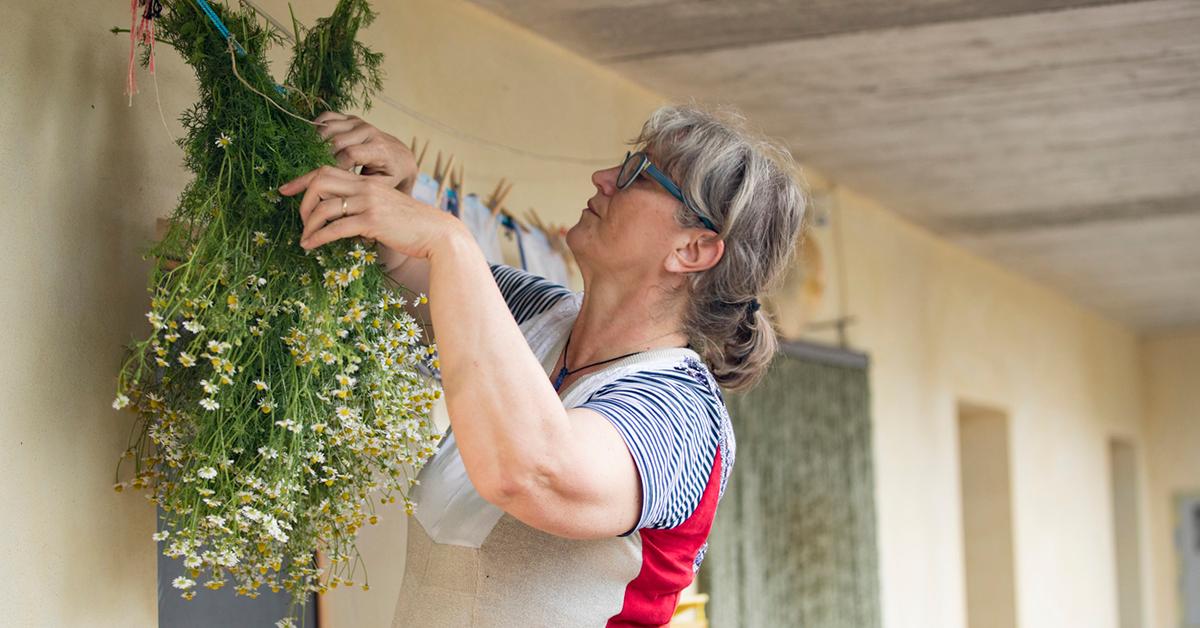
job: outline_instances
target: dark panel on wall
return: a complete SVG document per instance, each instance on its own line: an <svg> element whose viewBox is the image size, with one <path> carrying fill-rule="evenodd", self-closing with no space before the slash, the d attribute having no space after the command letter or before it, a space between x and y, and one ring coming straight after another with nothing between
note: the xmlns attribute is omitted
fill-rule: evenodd
<svg viewBox="0 0 1200 628"><path fill-rule="evenodd" d="M717 515L701 577L701 589L710 595L709 614L713 627L802 626L809 628L876 628L880 623L871 432L866 360L855 353L831 361L818 353L793 351L777 359L763 384L752 392L727 398L735 428L737 448L733 474Z"/></svg>

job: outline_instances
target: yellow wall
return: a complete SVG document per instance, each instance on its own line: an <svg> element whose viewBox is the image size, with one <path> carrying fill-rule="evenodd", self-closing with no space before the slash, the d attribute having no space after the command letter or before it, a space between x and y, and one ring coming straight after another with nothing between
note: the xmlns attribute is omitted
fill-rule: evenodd
<svg viewBox="0 0 1200 628"><path fill-rule="evenodd" d="M1174 500L1181 494L1200 495L1200 327L1152 336L1143 342L1143 382L1145 393L1147 440L1154 454L1149 461L1149 500L1152 531L1153 599L1159 614L1155 626L1180 626L1180 601L1178 593L1178 563L1172 534L1175 529Z"/></svg>
<svg viewBox="0 0 1200 628"><path fill-rule="evenodd" d="M844 248L844 294L847 313L858 317L849 334L852 345L872 355L871 380L884 624L890 627L965 626L961 509L956 424L957 404L962 401L997 409L1009 416L1018 625L1024 628L1057 628L1063 626L1115 627L1115 575L1107 456L1109 436L1122 435L1144 452L1141 432L1137 342L1134 334L1033 283L979 259L907 223L877 203L839 187L832 192L832 233L840 230ZM827 238L825 251L834 251L832 238Z"/></svg>
<svg viewBox="0 0 1200 628"><path fill-rule="evenodd" d="M150 79L142 74L143 93L127 109L122 87L127 41L103 31L128 20L121 1L98 3L29 3L10 14L0 46L0 125L5 217L0 228L0 276L6 291L0 306L0 327L6 335L0 392L5 401L0 429L9 453L0 464L0 486L10 510L0 522L7 567L0 602L15 625L150 626L156 619L153 514L140 498L108 490L130 419L109 409L122 342L145 333L145 265L137 255L153 232L154 218L169 212L188 177L159 120ZM955 412L960 401L995 407L1009 415L1019 621L1024 628L1072 626L1115 627L1115 582L1106 451L1110 435L1124 436L1148 459L1142 428L1138 344L1133 334L1026 280L986 263L906 223L880 205L844 189L833 195L846 265L830 269L828 309L843 271L846 312L859 317L849 333L854 346L871 354L884 627L958 627L966 621ZM366 40L387 55L387 95L466 132L533 151L615 160L659 97L466 4L428 0L377 3L382 15ZM509 205L519 212L531 205L558 222L573 222L592 189L588 177L594 166L535 159L453 137L381 104L367 118L402 138L418 134L465 163L468 191L488 192L501 175L517 181ZM371 573L371 592L337 590L328 597L334 626L388 626L403 567L403 520L397 515L364 532L361 546ZM159 60L162 101L173 134L181 132L173 118L195 98L192 73L164 48ZM332 0L297 1L297 17L307 23L332 6ZM259 2L280 19L288 15L284 0ZM1172 442L1177 419L1161 428L1155 441ZM1161 550L1152 568L1162 582ZM833 265L833 241L824 247Z"/></svg>

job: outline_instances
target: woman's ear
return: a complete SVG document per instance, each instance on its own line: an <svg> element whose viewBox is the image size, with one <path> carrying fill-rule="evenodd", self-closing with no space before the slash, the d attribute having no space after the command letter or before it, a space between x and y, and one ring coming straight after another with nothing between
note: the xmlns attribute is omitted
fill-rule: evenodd
<svg viewBox="0 0 1200 628"><path fill-rule="evenodd" d="M699 272L709 269L716 265L722 257L724 252L724 241L712 231L704 231L695 234L670 254L666 261L667 271L684 274Z"/></svg>

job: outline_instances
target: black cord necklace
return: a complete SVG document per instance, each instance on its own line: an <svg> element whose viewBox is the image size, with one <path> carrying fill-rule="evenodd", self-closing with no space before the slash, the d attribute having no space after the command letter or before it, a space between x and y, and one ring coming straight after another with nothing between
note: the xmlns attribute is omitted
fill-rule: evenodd
<svg viewBox="0 0 1200 628"><path fill-rule="evenodd" d="M571 334L569 333L562 355L563 366L558 372L553 384L555 391L558 392L564 380L569 376L591 367L597 366L609 363L639 354L646 350L632 352L627 354L579 367L573 370L569 370L567 364L567 353Z"/></svg>

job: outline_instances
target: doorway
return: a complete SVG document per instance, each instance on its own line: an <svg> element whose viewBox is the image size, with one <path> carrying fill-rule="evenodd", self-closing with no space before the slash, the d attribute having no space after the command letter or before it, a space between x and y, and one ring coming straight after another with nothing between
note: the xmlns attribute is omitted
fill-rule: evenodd
<svg viewBox="0 0 1200 628"><path fill-rule="evenodd" d="M1009 437L1009 422L1005 413L989 408L960 402L958 409L959 449L967 622L968 628L1016 628L1016 604Z"/></svg>

